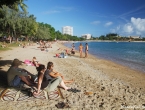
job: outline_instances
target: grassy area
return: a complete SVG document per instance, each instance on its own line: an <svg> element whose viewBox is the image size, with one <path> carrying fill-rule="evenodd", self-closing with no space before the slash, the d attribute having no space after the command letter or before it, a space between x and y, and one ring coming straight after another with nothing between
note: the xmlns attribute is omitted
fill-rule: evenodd
<svg viewBox="0 0 145 110"><path fill-rule="evenodd" d="M12 47L18 47L19 43L17 42L9 44L11 43L7 43L3 44L7 46L4 48L2 46L3 42L0 42L0 51L12 50L11 46Z"/></svg>

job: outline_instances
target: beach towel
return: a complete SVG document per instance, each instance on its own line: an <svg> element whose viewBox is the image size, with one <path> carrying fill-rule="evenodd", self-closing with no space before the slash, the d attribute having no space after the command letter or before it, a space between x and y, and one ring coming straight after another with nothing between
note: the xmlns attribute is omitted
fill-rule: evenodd
<svg viewBox="0 0 145 110"><path fill-rule="evenodd" d="M22 91L18 89L12 88L7 88L5 89L0 91L0 100L3 101L24 101L39 100L37 99L44 100L54 100L59 98L60 96L58 90L53 91L50 93L48 93L44 90L42 90L39 96L37 96L33 97L35 96L29 97L27 91Z"/></svg>
<svg viewBox="0 0 145 110"><path fill-rule="evenodd" d="M34 66L34 65L31 61L26 59L24 62L27 66L28 65Z"/></svg>

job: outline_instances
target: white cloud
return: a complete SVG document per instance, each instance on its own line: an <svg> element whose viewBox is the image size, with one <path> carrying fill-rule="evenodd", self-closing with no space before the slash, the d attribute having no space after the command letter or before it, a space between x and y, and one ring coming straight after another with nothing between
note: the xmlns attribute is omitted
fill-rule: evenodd
<svg viewBox="0 0 145 110"><path fill-rule="evenodd" d="M137 18L132 17L131 19L131 23L132 23L136 30L136 31L141 32L145 32L145 19Z"/></svg>
<svg viewBox="0 0 145 110"><path fill-rule="evenodd" d="M112 25L114 23L112 22L107 22L105 25L106 27Z"/></svg>
<svg viewBox="0 0 145 110"><path fill-rule="evenodd" d="M49 10L51 11L46 11L42 13L44 14L49 14L60 13L60 11L54 10Z"/></svg>
<svg viewBox="0 0 145 110"><path fill-rule="evenodd" d="M92 22L91 23L91 24L96 25L100 24L102 22L98 21L94 21Z"/></svg>
<svg viewBox="0 0 145 110"><path fill-rule="evenodd" d="M123 32L130 34L134 32L134 28L133 28L132 24L128 23L124 25L123 28Z"/></svg>
<svg viewBox="0 0 145 110"><path fill-rule="evenodd" d="M113 32L119 33L125 35L140 35L145 36L145 19L131 17L130 21L128 23L121 25L120 25L115 28L110 30Z"/></svg>

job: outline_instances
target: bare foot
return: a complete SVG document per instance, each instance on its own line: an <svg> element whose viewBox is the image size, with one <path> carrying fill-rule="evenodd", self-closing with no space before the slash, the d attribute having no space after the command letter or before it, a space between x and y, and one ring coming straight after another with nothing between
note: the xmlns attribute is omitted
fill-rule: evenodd
<svg viewBox="0 0 145 110"><path fill-rule="evenodd" d="M65 83L73 83L74 81L74 79L71 80L65 81L63 82Z"/></svg>

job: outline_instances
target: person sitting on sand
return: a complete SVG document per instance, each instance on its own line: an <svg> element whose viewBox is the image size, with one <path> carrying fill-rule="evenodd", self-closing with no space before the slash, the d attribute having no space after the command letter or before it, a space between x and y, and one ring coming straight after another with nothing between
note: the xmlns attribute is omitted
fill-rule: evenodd
<svg viewBox="0 0 145 110"><path fill-rule="evenodd" d="M66 49L65 50L66 55L69 55L69 51L70 50Z"/></svg>
<svg viewBox="0 0 145 110"><path fill-rule="evenodd" d="M75 51L72 47L71 54L73 54L74 56L75 52Z"/></svg>
<svg viewBox="0 0 145 110"><path fill-rule="evenodd" d="M37 61L36 57L33 57L32 62L34 65L34 66L39 67L38 61Z"/></svg>
<svg viewBox="0 0 145 110"><path fill-rule="evenodd" d="M25 48L26 47L26 43L23 43L22 47Z"/></svg>
<svg viewBox="0 0 145 110"><path fill-rule="evenodd" d="M59 77L61 77L64 83L71 83L75 80L71 79L73 80L65 80L63 75L62 74L57 72L53 70L54 64L53 66L53 62L48 62L47 66L47 70L45 72L46 77L50 78L51 79Z"/></svg>
<svg viewBox="0 0 145 110"><path fill-rule="evenodd" d="M29 86L30 86L34 85L33 80L32 82L30 77L33 75L31 73L24 69L19 68L18 66L21 65L22 62L17 59L14 59L12 63L10 68L9 68L7 72L7 76L8 86L17 87L22 87L25 83Z"/></svg>
<svg viewBox="0 0 145 110"><path fill-rule="evenodd" d="M56 77L56 75L53 75L52 71L48 70L48 69L46 70L44 65L40 65L38 71L39 69L38 76L38 80L37 91L34 92L33 95L36 96L40 94L40 89L44 89L44 87L46 91L49 92L54 91L57 87L60 83L60 86L64 88L66 90L70 90L70 88L66 86L61 77L59 76ZM48 63L48 65L49 69L52 69L52 66L54 66L49 64L51 63ZM48 75L49 72L50 75ZM53 76L54 77L51 76L52 74Z"/></svg>
<svg viewBox="0 0 145 110"><path fill-rule="evenodd" d="M52 43L50 41L49 45L49 48L52 48Z"/></svg>

